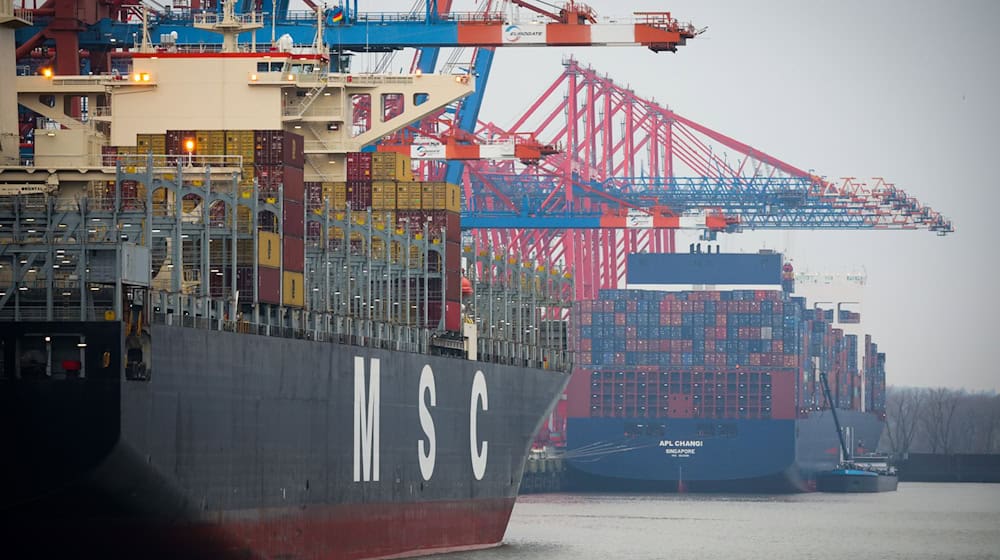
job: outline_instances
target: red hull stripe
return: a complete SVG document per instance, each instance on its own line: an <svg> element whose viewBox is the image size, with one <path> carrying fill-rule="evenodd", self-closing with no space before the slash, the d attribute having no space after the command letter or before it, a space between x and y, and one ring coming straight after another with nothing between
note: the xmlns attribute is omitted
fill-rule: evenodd
<svg viewBox="0 0 1000 560"><path fill-rule="evenodd" d="M513 498L505 499L389 504L362 504L345 506L306 508L290 515L258 520L224 522L221 528L233 540L246 544L249 549L266 557L351 560L378 558L399 558L433 553L437 551L469 549L496 545L501 541L514 504Z"/></svg>
<svg viewBox="0 0 1000 560"><path fill-rule="evenodd" d="M308 505L294 508L236 511L217 514L217 521L193 524L147 523L137 520L97 520L54 526L7 527L1 534L8 538L3 549L27 557L59 557L84 553L87 557L142 559L199 559L212 560L280 558L284 560L385 560L494 547L501 543L514 503L514 498L406 503L359 504L336 506Z"/></svg>

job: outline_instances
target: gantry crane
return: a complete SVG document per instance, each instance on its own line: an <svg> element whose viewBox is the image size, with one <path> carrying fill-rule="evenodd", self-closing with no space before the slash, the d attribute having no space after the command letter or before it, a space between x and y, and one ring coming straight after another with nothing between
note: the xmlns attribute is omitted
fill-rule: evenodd
<svg viewBox="0 0 1000 560"><path fill-rule="evenodd" d="M863 183L854 178L831 180L801 169L678 114L615 83L612 79L569 59L563 71L538 100L506 130L494 124L480 122L475 134L483 139L515 130L563 147L562 152L543 158L538 165L520 166L510 161L466 162L462 180L464 199L463 225L478 240L548 264L562 264L575 271L577 299L592 299L600 289L618 287L624 277L626 254L645 251L674 251L676 229L698 228L709 241L719 233L755 229L819 229L928 230L942 236L953 231L951 221L882 178Z"/></svg>

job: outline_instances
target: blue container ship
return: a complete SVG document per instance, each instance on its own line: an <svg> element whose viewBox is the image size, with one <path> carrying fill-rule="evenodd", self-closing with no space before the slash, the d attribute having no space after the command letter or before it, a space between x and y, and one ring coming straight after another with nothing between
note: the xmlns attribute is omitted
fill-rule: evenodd
<svg viewBox="0 0 1000 560"><path fill-rule="evenodd" d="M792 492L816 490L817 474L835 468L842 459L836 427L820 382L820 373L826 373L846 438L855 454L875 451L884 425L884 357L869 336L858 334L860 315L856 291L864 282L806 280L824 304L816 305L794 295L796 273L780 254L691 254L631 254L626 289L601 291L599 299L581 303L572 320L572 345L579 350L566 404L566 448L571 484L576 490ZM845 297L826 293L847 285Z"/></svg>

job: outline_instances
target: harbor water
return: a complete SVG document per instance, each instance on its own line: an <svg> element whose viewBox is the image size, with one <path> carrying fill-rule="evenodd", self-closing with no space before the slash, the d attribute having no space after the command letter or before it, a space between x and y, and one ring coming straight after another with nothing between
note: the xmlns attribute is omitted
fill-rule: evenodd
<svg viewBox="0 0 1000 560"><path fill-rule="evenodd" d="M1000 484L951 484L901 483L897 492L871 494L724 495L720 494L615 495L605 494L538 494L519 497L501 548L431 557L437 560L578 560L601 559L653 560L664 559L758 559L835 560L852 559L1000 559Z"/></svg>

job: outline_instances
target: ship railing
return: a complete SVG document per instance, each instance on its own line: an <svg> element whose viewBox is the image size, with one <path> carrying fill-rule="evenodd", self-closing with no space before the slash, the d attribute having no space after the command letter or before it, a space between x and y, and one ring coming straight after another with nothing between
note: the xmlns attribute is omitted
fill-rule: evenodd
<svg viewBox="0 0 1000 560"><path fill-rule="evenodd" d="M34 22L34 14L33 10L29 9L21 8L14 8L13 13L14 17L25 21L31 26Z"/></svg>
<svg viewBox="0 0 1000 560"><path fill-rule="evenodd" d="M261 14L257 12L252 12L240 14L222 14L215 12L206 12L193 13L193 20L196 25L211 25L235 22L244 25L263 25L264 23Z"/></svg>
<svg viewBox="0 0 1000 560"><path fill-rule="evenodd" d="M285 338L345 344L362 347L419 353L429 353L432 330L347 317L333 317L328 330L255 323L239 320L222 319L165 312L154 313L153 324L159 324ZM477 361L506 365L568 371L572 365L567 351L505 340L480 338Z"/></svg>
<svg viewBox="0 0 1000 560"><path fill-rule="evenodd" d="M347 85L360 86L383 85L403 85L415 83L416 79L413 75L368 74L350 74L330 73L327 78L327 83L331 85Z"/></svg>
<svg viewBox="0 0 1000 560"><path fill-rule="evenodd" d="M80 305L54 305L51 310L51 317L46 304L29 304L21 303L17 306L11 305L0 307L0 321L99 321L106 320L107 313L114 311L112 306L90 306L81 313Z"/></svg>

